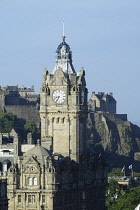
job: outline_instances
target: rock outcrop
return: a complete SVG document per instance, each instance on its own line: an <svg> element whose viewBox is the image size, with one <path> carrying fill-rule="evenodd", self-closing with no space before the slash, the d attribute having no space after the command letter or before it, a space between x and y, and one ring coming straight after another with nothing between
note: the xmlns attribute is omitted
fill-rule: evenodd
<svg viewBox="0 0 140 210"><path fill-rule="evenodd" d="M137 168L140 160L140 128L137 126L126 120L123 120L123 116L122 119L118 114L118 119L116 114L115 116L114 114L106 113L100 112L102 113L90 113L89 116L87 125L88 133L88 143L94 147L95 151L100 152L104 151L105 158L106 158L108 162L113 166L111 167L121 167L126 164L131 164L133 163L137 171L139 171L140 169ZM100 149L102 148L103 150Z"/></svg>

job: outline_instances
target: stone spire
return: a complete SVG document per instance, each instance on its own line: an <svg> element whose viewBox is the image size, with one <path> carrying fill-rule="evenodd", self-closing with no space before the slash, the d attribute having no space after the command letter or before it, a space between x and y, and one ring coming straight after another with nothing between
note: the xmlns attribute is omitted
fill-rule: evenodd
<svg viewBox="0 0 140 210"><path fill-rule="evenodd" d="M76 73L75 72L72 62L72 53L69 46L65 41L65 36L62 36L63 41L62 42L58 47L56 51L56 63L54 68L53 73L60 68L62 69L64 73L68 74L72 73Z"/></svg>

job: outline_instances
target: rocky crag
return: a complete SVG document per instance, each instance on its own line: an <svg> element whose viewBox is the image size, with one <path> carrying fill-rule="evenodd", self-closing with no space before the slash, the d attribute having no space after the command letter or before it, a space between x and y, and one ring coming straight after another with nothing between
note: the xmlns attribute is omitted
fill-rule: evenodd
<svg viewBox="0 0 140 210"><path fill-rule="evenodd" d="M108 163L109 167L113 168L117 167L122 168L125 164L128 169L127 165L133 164L135 172L136 171L140 171L140 166L139 168L140 162L140 128L130 122L123 116L119 118L119 115L112 114L108 113L102 113L90 113L88 119L87 127L88 131L88 144L93 147L95 151L99 152L104 156Z"/></svg>

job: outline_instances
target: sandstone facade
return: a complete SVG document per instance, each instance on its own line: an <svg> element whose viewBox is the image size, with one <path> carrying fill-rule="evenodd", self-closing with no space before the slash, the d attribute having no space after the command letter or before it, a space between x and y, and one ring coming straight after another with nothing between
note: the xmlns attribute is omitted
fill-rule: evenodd
<svg viewBox="0 0 140 210"><path fill-rule="evenodd" d="M86 126L88 114L87 99L87 95L88 91L86 87L85 76L85 72L83 68L77 74L72 64L72 54L69 45L65 42L65 38L64 36L62 42L58 47L56 53L56 62L53 73L49 73L47 69L44 70L43 75L43 80L40 95L40 108L41 130L41 140L38 140L36 145L32 143L31 135L28 135L28 140L26 145L21 145L17 134L13 132L14 151L13 152L12 161L8 160L8 159L2 162L2 175L8 178L8 186L9 210L42 210L91 210L96 209L105 210L105 192L107 184L107 167L105 162L92 149L87 147L87 131Z"/></svg>

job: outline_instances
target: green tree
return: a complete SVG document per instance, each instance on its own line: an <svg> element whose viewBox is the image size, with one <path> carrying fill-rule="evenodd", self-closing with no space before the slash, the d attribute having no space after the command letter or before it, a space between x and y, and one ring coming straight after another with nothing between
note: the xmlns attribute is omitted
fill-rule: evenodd
<svg viewBox="0 0 140 210"><path fill-rule="evenodd" d="M12 129L13 127L14 129L14 122L15 116L11 113L3 113L0 109L0 132L3 133L9 133Z"/></svg>
<svg viewBox="0 0 140 210"><path fill-rule="evenodd" d="M113 205L108 208L109 210L113 209L111 210L134 210L136 207L140 202L140 185L139 187L131 188L131 189L126 191L125 193L120 195Z"/></svg>
<svg viewBox="0 0 140 210"><path fill-rule="evenodd" d="M35 133L37 130L35 123L33 120L27 120L25 126L24 124L24 128L27 133L32 132L30 133Z"/></svg>
<svg viewBox="0 0 140 210"><path fill-rule="evenodd" d="M112 206L118 197L122 192L121 191L122 187L119 183L118 185L118 182L112 179L112 181L111 179L107 188L107 191L106 195L107 193L106 201L106 205L109 210L110 208L111 210Z"/></svg>
<svg viewBox="0 0 140 210"><path fill-rule="evenodd" d="M24 127L25 124L25 120L20 119L16 117L15 116L14 123L14 128L15 130L22 139L26 139L26 133Z"/></svg>
<svg viewBox="0 0 140 210"><path fill-rule="evenodd" d="M113 168L110 173L108 173L109 178L110 177L115 176L123 176L123 173L121 168Z"/></svg>
<svg viewBox="0 0 140 210"><path fill-rule="evenodd" d="M13 128L15 129L15 130L21 138L22 140L26 139L27 135L27 133L31 132L33 135L33 137L36 141L36 139L40 138L40 128L37 129L35 122L31 120L26 121L22 119L17 118L17 116L16 116L11 113L3 113L1 109L0 112L0 133L10 133Z"/></svg>
<svg viewBox="0 0 140 210"><path fill-rule="evenodd" d="M2 110L0 108L0 120L3 116L4 118L4 114Z"/></svg>
<svg viewBox="0 0 140 210"><path fill-rule="evenodd" d="M113 195L117 192L120 192L121 188L121 187L118 183L118 182L112 179L111 181L110 179L109 185L107 189L109 194L112 196L115 196Z"/></svg>

